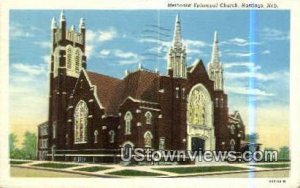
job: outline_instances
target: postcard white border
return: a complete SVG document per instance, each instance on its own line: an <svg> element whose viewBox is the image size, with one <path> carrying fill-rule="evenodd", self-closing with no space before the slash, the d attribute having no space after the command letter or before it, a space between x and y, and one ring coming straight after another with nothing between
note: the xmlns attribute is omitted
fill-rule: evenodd
<svg viewBox="0 0 300 188"><path fill-rule="evenodd" d="M224 188L229 187L242 187L246 186L251 187L295 187L300 186L300 117L300 51L300 4L299 0L285 0L251 1L258 3L272 3L276 2L280 8L275 10L285 9L291 11L291 21L290 60L290 134L291 160L292 162L290 178L279 178L287 180L287 184L273 184L269 183L270 178L254 178L250 179L244 178L206 178L202 177L188 178L125 178L121 179L101 178L12 178L9 176L8 149L8 143L9 123L8 119L9 99L8 93L9 89L8 81L9 43L8 27L9 15L9 10L14 9L128 9L167 9L168 2L197 2L208 3L221 2L211 0L207 1L173 0L116 0L112 1L98 0L86 0L82 1L74 0L54 1L28 0L24 1L20 0L5 0L0 2L0 84L0 120L1 124L0 139L0 187L147 187L171 187L175 188L180 187L220 187ZM249 1L234 0L226 0L226 2L242 2L249 3ZM232 10L225 7L223 10ZM217 9L207 9L211 11Z"/></svg>

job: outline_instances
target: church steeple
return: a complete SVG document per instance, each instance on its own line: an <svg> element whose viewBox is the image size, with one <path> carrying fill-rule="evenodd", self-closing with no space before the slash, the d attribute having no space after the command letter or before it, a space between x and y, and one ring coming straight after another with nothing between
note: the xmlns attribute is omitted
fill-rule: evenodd
<svg viewBox="0 0 300 188"><path fill-rule="evenodd" d="M173 39L173 46L182 46L181 39L181 30L180 19L179 14L177 14L175 22L174 34Z"/></svg>
<svg viewBox="0 0 300 188"><path fill-rule="evenodd" d="M65 31L62 32L65 32L66 26L66 19L64 13L64 12L62 9L60 16L60 28Z"/></svg>
<svg viewBox="0 0 300 188"><path fill-rule="evenodd" d="M53 17L51 23L51 29L57 29L56 21L55 17Z"/></svg>
<svg viewBox="0 0 300 188"><path fill-rule="evenodd" d="M167 67L169 76L171 76L181 78L186 78L187 73L186 64L186 50L182 43L181 32L181 26L179 14L176 17L174 30L174 34L172 44L169 50L168 59L168 65Z"/></svg>
<svg viewBox="0 0 300 188"><path fill-rule="evenodd" d="M208 71L210 79L214 81L214 89L217 90L223 90L223 67L221 63L220 62L219 54L218 37L217 31L215 31L214 36L214 40L212 49L211 60L208 66Z"/></svg>

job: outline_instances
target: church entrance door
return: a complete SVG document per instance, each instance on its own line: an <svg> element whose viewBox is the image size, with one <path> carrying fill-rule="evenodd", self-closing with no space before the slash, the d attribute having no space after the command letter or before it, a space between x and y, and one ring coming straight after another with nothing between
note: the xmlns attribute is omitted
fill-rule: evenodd
<svg viewBox="0 0 300 188"><path fill-rule="evenodd" d="M205 144L205 140L198 137L192 137L192 150L193 152L198 151L204 152Z"/></svg>

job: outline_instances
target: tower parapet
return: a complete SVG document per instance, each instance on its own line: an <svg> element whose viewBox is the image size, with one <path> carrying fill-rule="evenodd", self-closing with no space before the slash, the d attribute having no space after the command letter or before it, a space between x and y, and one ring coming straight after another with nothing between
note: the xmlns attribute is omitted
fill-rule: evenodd
<svg viewBox="0 0 300 188"><path fill-rule="evenodd" d="M61 41L66 40L81 45L85 46L85 26L84 19L82 18L80 19L79 24L79 31L77 31L76 32L75 27L71 27L71 29L66 29L67 25L66 18L63 11L62 11L60 15L60 26L58 29L57 27L55 18L53 18L52 22L51 27L53 31L53 42L56 44L60 43Z"/></svg>

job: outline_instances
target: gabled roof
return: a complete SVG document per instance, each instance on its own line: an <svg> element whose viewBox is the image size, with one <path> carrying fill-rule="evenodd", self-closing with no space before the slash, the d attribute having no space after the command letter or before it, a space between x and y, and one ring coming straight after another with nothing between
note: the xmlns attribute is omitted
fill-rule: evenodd
<svg viewBox="0 0 300 188"><path fill-rule="evenodd" d="M87 75L89 80L90 80L91 84L96 86L96 91L98 98L104 109L107 114L118 114L118 111L121 104L126 98L131 97L138 100L152 102L157 102L157 96L158 82L159 74L143 70L138 70L138 71L131 73L126 77L122 80L108 76L92 72L87 71Z"/></svg>
<svg viewBox="0 0 300 188"><path fill-rule="evenodd" d="M234 111L234 113L233 114L229 114L228 118L230 122L243 122L241 117L238 111Z"/></svg>
<svg viewBox="0 0 300 188"><path fill-rule="evenodd" d="M188 67L187 68L187 69L189 73L194 73L192 72L197 71L198 75L206 75L204 76L208 77L208 75L204 64L202 60L200 59L196 59L192 65Z"/></svg>

